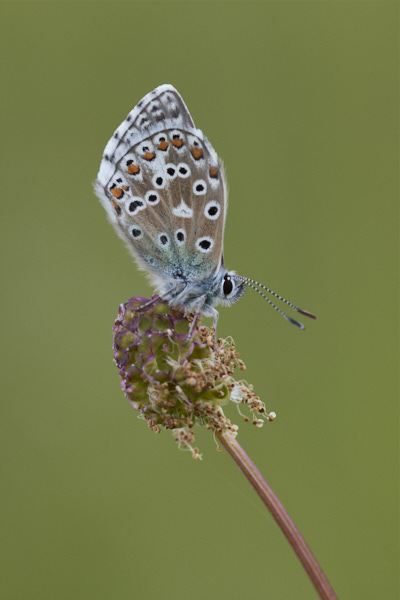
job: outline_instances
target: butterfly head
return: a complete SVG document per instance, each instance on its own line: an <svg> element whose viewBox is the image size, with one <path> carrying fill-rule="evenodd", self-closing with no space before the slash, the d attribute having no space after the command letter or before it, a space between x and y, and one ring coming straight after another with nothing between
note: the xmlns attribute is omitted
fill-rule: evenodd
<svg viewBox="0 0 400 600"><path fill-rule="evenodd" d="M159 280L157 287L161 297L169 302L171 306L183 306L186 310L195 312L199 309L205 316L215 316L217 313L214 307L220 305L228 306L238 301L244 293L246 286L244 282L240 280L234 271L227 271L222 265L217 273L214 277L208 277L202 280L194 279L190 277L177 280L170 280L168 284Z"/></svg>
<svg viewBox="0 0 400 600"><path fill-rule="evenodd" d="M215 304L220 304L226 306L228 306L238 301L243 295L245 291L245 283L237 279L236 273L233 271L225 271L219 279L218 287L216 291Z"/></svg>

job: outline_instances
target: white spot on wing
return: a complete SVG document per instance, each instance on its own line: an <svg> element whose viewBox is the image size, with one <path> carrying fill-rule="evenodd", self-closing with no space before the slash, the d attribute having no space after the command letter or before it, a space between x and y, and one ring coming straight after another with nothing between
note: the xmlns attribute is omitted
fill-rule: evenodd
<svg viewBox="0 0 400 600"><path fill-rule="evenodd" d="M193 210L185 203L183 199L181 199L181 203L176 207L172 209L172 213L174 216L186 218L192 218L193 214Z"/></svg>
<svg viewBox="0 0 400 600"><path fill-rule="evenodd" d="M159 203L160 199L160 197L157 191L153 190L148 190L145 195L145 199L148 205L152 205L153 206Z"/></svg>
<svg viewBox="0 0 400 600"><path fill-rule="evenodd" d="M137 240L141 238L143 235L142 229L139 226L135 225L132 228L131 226L130 232L133 238Z"/></svg>
<svg viewBox="0 0 400 600"><path fill-rule="evenodd" d="M165 184L165 179L163 175L159 172L155 174L152 179L153 186L159 189L160 189L164 188Z"/></svg>
<svg viewBox="0 0 400 600"><path fill-rule="evenodd" d="M188 164L182 162L178 164L177 167L178 176L182 178L187 178L190 176L191 172Z"/></svg>
<svg viewBox="0 0 400 600"><path fill-rule="evenodd" d="M165 232L158 234L158 244L163 247L166 248L169 246L169 237Z"/></svg>
<svg viewBox="0 0 400 600"><path fill-rule="evenodd" d="M213 200L207 203L204 209L204 215L205 215L207 219L214 220L218 219L218 218L220 214L220 206L218 202Z"/></svg>
<svg viewBox="0 0 400 600"><path fill-rule="evenodd" d="M126 207L128 212L131 216L136 214L140 211L145 209L146 205L143 199L139 197L131 197L127 203L126 202Z"/></svg>
<svg viewBox="0 0 400 600"><path fill-rule="evenodd" d="M193 191L195 195L205 195L207 191L207 185L205 181L201 179L194 181L193 187Z"/></svg>
<svg viewBox="0 0 400 600"><path fill-rule="evenodd" d="M165 166L165 169L168 179L172 180L176 178L177 174L177 168L175 164L171 163L167 163Z"/></svg>
<svg viewBox="0 0 400 600"><path fill-rule="evenodd" d="M178 229L175 233L176 243L180 246L182 246L185 242L185 240L186 234L184 229Z"/></svg>
<svg viewBox="0 0 400 600"><path fill-rule="evenodd" d="M196 246L198 250L202 253L207 253L211 251L213 247L214 243L214 241L211 237L207 236L203 236L196 241Z"/></svg>

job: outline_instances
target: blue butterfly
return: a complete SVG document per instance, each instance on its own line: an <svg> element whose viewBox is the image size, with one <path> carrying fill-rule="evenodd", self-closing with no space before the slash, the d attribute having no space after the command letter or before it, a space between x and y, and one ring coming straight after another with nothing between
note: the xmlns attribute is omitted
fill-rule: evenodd
<svg viewBox="0 0 400 600"><path fill-rule="evenodd" d="M262 292L266 291L307 317L316 318L310 313L300 309L260 283L227 270L223 258L223 245L227 203L227 189L223 166L214 149L200 130L196 128L184 101L173 86L166 84L158 87L142 99L117 129L106 146L95 186L95 190L119 236L124 240L140 268L147 272L161 297L172 306L182 306L189 312L213 317L215 330L218 318L217 305L230 305L242 298L246 286L253 288L276 310L290 322L304 330L303 325L287 315Z"/></svg>

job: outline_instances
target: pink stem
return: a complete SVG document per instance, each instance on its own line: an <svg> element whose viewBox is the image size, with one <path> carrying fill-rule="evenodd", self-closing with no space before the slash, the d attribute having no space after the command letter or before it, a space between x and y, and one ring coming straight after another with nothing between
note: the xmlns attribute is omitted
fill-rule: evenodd
<svg viewBox="0 0 400 600"><path fill-rule="evenodd" d="M338 600L324 573L294 523L273 491L269 486L255 465L241 447L236 440L227 434L221 433L216 433L217 438L239 467L256 491L274 518L294 550L309 576L321 599L326 600Z"/></svg>

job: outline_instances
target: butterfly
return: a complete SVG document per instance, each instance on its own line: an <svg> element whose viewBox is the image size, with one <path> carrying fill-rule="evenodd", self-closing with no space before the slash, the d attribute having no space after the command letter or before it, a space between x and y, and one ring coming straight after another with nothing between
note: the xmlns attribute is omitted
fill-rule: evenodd
<svg viewBox="0 0 400 600"><path fill-rule="evenodd" d="M133 255L139 267L147 272L161 298L171 306L183 306L186 311L213 317L214 332L218 321L217 305L231 305L243 296L246 286L253 288L276 310L290 322L302 329L303 325L287 315L263 293L268 292L305 316L315 318L312 314L297 307L257 281L237 274L225 268L223 254L224 231L227 206L227 188L223 165L209 141L195 125L182 97L172 85L166 84L158 87L144 97L128 115L106 145L95 185L95 191L116 231Z"/></svg>

